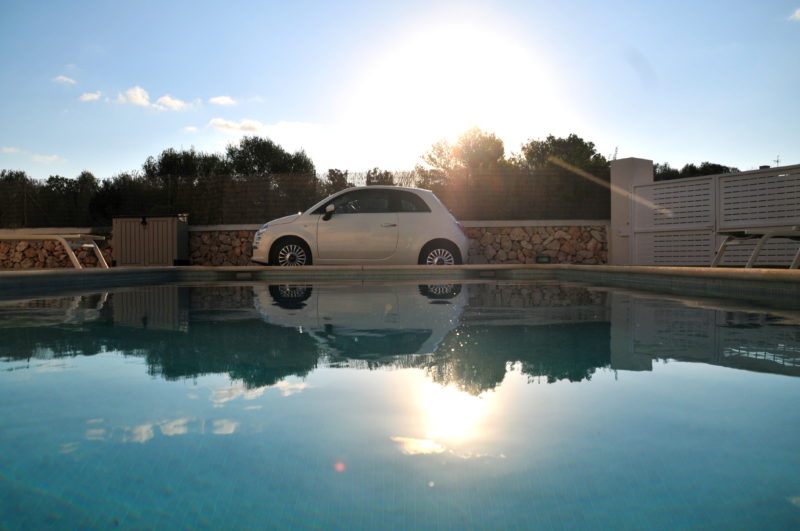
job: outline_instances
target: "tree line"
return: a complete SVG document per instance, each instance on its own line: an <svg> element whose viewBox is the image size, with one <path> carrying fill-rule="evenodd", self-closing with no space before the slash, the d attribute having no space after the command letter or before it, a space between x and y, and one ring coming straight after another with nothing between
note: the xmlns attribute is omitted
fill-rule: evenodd
<svg viewBox="0 0 800 531"><path fill-rule="evenodd" d="M32 179L24 171L0 170L0 227L71 226L109 226L113 217L129 215L170 215L189 212L191 224L255 223L304 209L331 193L356 185L395 185L416 186L433 190L459 216L508 219L557 216L557 205L570 200L597 201L595 190L576 176L576 169L607 181L609 177L609 158L599 153L593 143L573 134L562 138L551 135L542 140L530 140L521 146L520 152L506 156L504 142L493 134L472 127L453 143L443 140L432 145L412 171L396 172L375 168L361 174L333 168L320 175L305 151L289 152L270 139L256 136L246 137L221 153L168 149L146 159L141 169L100 180L86 170L73 179L55 175L43 180ZM738 171L726 166L705 162L698 166L688 164L678 171L667 164L656 164L656 180Z"/></svg>

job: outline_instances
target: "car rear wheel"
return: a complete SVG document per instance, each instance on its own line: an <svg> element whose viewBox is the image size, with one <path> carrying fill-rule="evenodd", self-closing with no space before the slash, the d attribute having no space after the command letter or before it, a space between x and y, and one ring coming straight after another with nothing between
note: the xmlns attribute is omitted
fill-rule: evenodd
<svg viewBox="0 0 800 531"><path fill-rule="evenodd" d="M279 241L272 248L270 254L270 265L285 267L312 265L312 259L310 250L305 242L296 238L292 238Z"/></svg>
<svg viewBox="0 0 800 531"><path fill-rule="evenodd" d="M419 261L419 265L461 265L461 257L459 251L451 242L443 241L436 241L430 243L425 246L420 254Z"/></svg>

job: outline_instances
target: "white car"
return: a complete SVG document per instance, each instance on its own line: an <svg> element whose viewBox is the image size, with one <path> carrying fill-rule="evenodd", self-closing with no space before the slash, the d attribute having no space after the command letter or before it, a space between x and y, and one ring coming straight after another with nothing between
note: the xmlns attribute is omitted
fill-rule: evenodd
<svg viewBox="0 0 800 531"><path fill-rule="evenodd" d="M252 260L258 263L281 266L367 264L394 265L412 264L455 265L464 263L468 250L468 239L461 226L432 192L420 189L391 186L368 186L345 189L317 203L305 212L277 219L264 224L255 235Z"/></svg>

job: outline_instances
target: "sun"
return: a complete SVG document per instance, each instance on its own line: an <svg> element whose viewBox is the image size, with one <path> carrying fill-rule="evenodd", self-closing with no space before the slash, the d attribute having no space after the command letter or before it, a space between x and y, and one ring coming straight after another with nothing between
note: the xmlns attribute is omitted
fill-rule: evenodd
<svg viewBox="0 0 800 531"><path fill-rule="evenodd" d="M350 125L352 132L364 132L365 148L379 152L384 160L398 160L410 152L416 160L434 142L443 138L454 139L468 128L476 126L502 137L524 139L564 118L554 77L539 57L500 28L493 28L478 24L444 23L430 26L411 33L388 48L379 52L352 88L342 119ZM507 152L520 146L507 146Z"/></svg>

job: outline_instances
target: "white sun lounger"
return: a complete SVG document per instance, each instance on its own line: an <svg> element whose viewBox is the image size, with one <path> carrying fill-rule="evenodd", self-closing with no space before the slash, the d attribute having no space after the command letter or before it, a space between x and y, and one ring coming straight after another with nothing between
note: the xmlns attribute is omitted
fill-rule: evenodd
<svg viewBox="0 0 800 531"><path fill-rule="evenodd" d="M720 231L716 233L726 237L721 244L710 267L717 267L721 262L726 249L731 244L738 244L748 240L757 239L759 240L745 266L747 268L752 268L755 264L762 249L769 239L774 238L784 238L796 241L800 241L800 225L787 228L771 229L746 229L727 231ZM790 269L798 269L800 266L800 248L797 252L790 266Z"/></svg>

